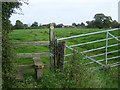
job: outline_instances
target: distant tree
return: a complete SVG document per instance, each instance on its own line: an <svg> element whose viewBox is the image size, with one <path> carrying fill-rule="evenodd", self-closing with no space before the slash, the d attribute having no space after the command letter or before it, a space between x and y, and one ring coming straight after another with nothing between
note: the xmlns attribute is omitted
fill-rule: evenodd
<svg viewBox="0 0 120 90"><path fill-rule="evenodd" d="M94 21L92 22L94 23L92 23L94 27L101 28L103 28L103 22L101 20L97 19Z"/></svg>
<svg viewBox="0 0 120 90"><path fill-rule="evenodd" d="M99 14L95 14L94 19L97 20L97 19L100 20L104 20L105 15L102 13L97 13Z"/></svg>
<svg viewBox="0 0 120 90"><path fill-rule="evenodd" d="M118 25L118 28L120 28L120 22Z"/></svg>
<svg viewBox="0 0 120 90"><path fill-rule="evenodd" d="M103 22L103 27L106 28L110 28L113 21L111 17L112 16L105 16Z"/></svg>
<svg viewBox="0 0 120 90"><path fill-rule="evenodd" d="M72 23L72 26L75 27L78 25L76 23Z"/></svg>
<svg viewBox="0 0 120 90"><path fill-rule="evenodd" d="M110 16L106 16L102 13L98 13L100 14L96 14L94 17L95 21L94 23L95 27L102 28L110 28L110 26L112 22L112 18Z"/></svg>
<svg viewBox="0 0 120 90"><path fill-rule="evenodd" d="M111 25L112 28L119 28L119 23L115 20L114 20Z"/></svg>
<svg viewBox="0 0 120 90"><path fill-rule="evenodd" d="M28 28L28 24L24 24L24 28L27 29Z"/></svg>
<svg viewBox="0 0 120 90"><path fill-rule="evenodd" d="M81 27L81 24L79 23L78 22L77 27Z"/></svg>
<svg viewBox="0 0 120 90"><path fill-rule="evenodd" d="M16 20L16 22L14 28L17 29L24 29L24 25L20 20Z"/></svg>
<svg viewBox="0 0 120 90"><path fill-rule="evenodd" d="M57 26L56 24L56 28L61 28L65 25L61 24L58 24Z"/></svg>
<svg viewBox="0 0 120 90"><path fill-rule="evenodd" d="M49 28L50 26L50 24L44 24L40 27L45 28Z"/></svg>
<svg viewBox="0 0 120 90"><path fill-rule="evenodd" d="M95 20L85 22L87 23L87 27L92 28L110 28L113 20L112 19L110 16L106 16L102 13L97 13L99 14L95 14L94 19Z"/></svg>
<svg viewBox="0 0 120 90"><path fill-rule="evenodd" d="M31 27L36 28L38 28L38 22L34 21L36 22L32 23Z"/></svg>
<svg viewBox="0 0 120 90"><path fill-rule="evenodd" d="M89 28L95 28L94 21L94 20L90 21L86 21L88 29Z"/></svg>
<svg viewBox="0 0 120 90"><path fill-rule="evenodd" d="M85 27L85 25L82 21L81 24L79 23L75 26L79 27L83 27L81 28Z"/></svg>
<svg viewBox="0 0 120 90"><path fill-rule="evenodd" d="M120 23L118 23L118 28L120 28Z"/></svg>
<svg viewBox="0 0 120 90"><path fill-rule="evenodd" d="M82 27L85 27L85 24L83 22L79 25Z"/></svg>

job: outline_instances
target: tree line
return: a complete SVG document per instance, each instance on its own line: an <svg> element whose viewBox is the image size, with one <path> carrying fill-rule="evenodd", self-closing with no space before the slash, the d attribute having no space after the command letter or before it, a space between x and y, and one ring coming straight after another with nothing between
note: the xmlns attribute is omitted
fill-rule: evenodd
<svg viewBox="0 0 120 90"><path fill-rule="evenodd" d="M75 27L80 28L100 28L98 29L105 28L120 28L120 22L119 24L116 20L112 20L112 17L111 16L107 16L102 13L97 13L99 14L95 14L92 21L86 21L86 25L87 24L86 26L83 22L77 24L75 23L71 23L73 24L68 26L73 27L74 27L77 28ZM32 29L45 28L49 28L49 24L48 24L40 25L42 24L39 25L37 21L36 23L36 21L31 24L30 26L27 24L25 24L19 20L16 20L16 21L15 25L12 25L11 23L11 28L14 29ZM54 23L54 26L57 28L61 28L65 26L65 25L61 23L62 24L58 24Z"/></svg>
<svg viewBox="0 0 120 90"><path fill-rule="evenodd" d="M34 22L29 26L28 24L24 24L22 21L18 20L17 19L15 25L12 25L11 23L11 29L32 29L45 28L49 28L50 25L48 24L42 24L44 25L38 24L38 22L34 21L36 22ZM62 28L63 24L59 24L53 23L56 28Z"/></svg>

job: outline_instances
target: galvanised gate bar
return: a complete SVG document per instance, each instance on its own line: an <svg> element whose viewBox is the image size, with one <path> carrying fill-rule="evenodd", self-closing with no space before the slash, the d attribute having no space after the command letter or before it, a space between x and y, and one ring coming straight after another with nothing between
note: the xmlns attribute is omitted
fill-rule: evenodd
<svg viewBox="0 0 120 90"><path fill-rule="evenodd" d="M88 63L85 63L85 65L96 63L103 67L103 66L107 66L111 67L118 66L120 65L120 61L115 61L115 62L111 64L107 63L109 62L109 60L115 59L119 59L120 57L120 55L118 54L120 50L119 48L117 50L113 50L109 52L108 49L108 48L115 47L119 47L120 42L120 35L116 36L112 34L113 31L118 33L120 30L120 28L116 28L116 29L107 30L95 32L84 34L72 36L63 38L57 39L57 43L61 41L68 40L76 38L78 38L90 36L104 33L106 34L106 38L92 41L82 43L68 46L67 44L66 47L67 48L71 50L74 50L74 47L79 47L85 45L89 45L95 43L100 43L104 41L105 42L105 46L100 47L88 50L81 51L77 50L74 51L79 52L82 54L85 54L85 58L90 59L88 60L92 60ZM97 54L95 55L89 56L85 53L90 53L98 50L102 50L100 49L105 49L105 51L106 52ZM113 40L113 39L117 41L118 42L110 45L109 46L109 41L112 40ZM95 59L93 58L102 56L105 55L105 58L104 58L100 60ZM114 54L112 53L117 53L117 56L109 57L107 56L110 54ZM72 53L70 54L66 54L65 57L74 55ZM105 64L101 63L104 61L105 61Z"/></svg>

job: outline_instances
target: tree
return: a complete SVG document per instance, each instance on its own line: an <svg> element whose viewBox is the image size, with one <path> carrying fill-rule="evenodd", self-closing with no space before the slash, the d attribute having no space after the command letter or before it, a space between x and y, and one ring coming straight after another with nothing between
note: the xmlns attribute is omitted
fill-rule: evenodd
<svg viewBox="0 0 120 90"><path fill-rule="evenodd" d="M57 26L56 24L56 28L61 28L65 25L61 24L58 24Z"/></svg>
<svg viewBox="0 0 120 90"><path fill-rule="evenodd" d="M78 22L77 27L81 27L81 23L80 25Z"/></svg>
<svg viewBox="0 0 120 90"><path fill-rule="evenodd" d="M94 22L95 27L102 28L110 28L111 22L112 22L112 18L110 16L106 16L102 13L98 13L100 14L96 14L94 17L95 21Z"/></svg>
<svg viewBox="0 0 120 90"><path fill-rule="evenodd" d="M94 26L98 28L102 28L103 27L103 23L100 19L96 19L93 23L93 27Z"/></svg>
<svg viewBox="0 0 120 90"><path fill-rule="evenodd" d="M94 21L94 20L90 21L86 21L88 29L89 28L95 28Z"/></svg>
<svg viewBox="0 0 120 90"><path fill-rule="evenodd" d="M38 22L34 21L36 22L32 23L31 27L36 28L38 27Z"/></svg>
<svg viewBox="0 0 120 90"><path fill-rule="evenodd" d="M104 20L105 15L102 13L97 13L99 14L95 14L94 19L97 20L102 20L100 21Z"/></svg>
<svg viewBox="0 0 120 90"><path fill-rule="evenodd" d="M75 26L73 27L77 26L76 23L72 23L72 26Z"/></svg>
<svg viewBox="0 0 120 90"><path fill-rule="evenodd" d="M85 27L85 25L82 21L80 25L81 27Z"/></svg>
<svg viewBox="0 0 120 90"><path fill-rule="evenodd" d="M12 49L11 51L11 46L10 44L8 35L10 31L10 23L9 19L12 14L12 13L16 13L14 9L17 8L21 8L19 7L23 4L20 2L13 2L15 3L11 2L2 2L2 80L3 78L2 83L2 88L5 89L11 88L14 83L14 79L13 76L14 78L13 70L13 66L11 62L12 62L13 58Z"/></svg>
<svg viewBox="0 0 120 90"><path fill-rule="evenodd" d="M85 28L85 25L82 21L80 25L79 23L75 26L83 28L84 26Z"/></svg>
<svg viewBox="0 0 120 90"><path fill-rule="evenodd" d="M22 24L24 25L24 29L28 29L28 24Z"/></svg>
<svg viewBox="0 0 120 90"><path fill-rule="evenodd" d="M112 28L119 28L119 23L115 20L114 20L111 25Z"/></svg>
<svg viewBox="0 0 120 90"><path fill-rule="evenodd" d="M16 29L24 29L24 25L20 20L16 20L16 23L14 27Z"/></svg>
<svg viewBox="0 0 120 90"><path fill-rule="evenodd" d="M106 16L102 13L97 13L99 14L95 14L94 19L95 20L85 22L87 23L87 27L92 28L110 28L112 23L112 18L110 16Z"/></svg>
<svg viewBox="0 0 120 90"><path fill-rule="evenodd" d="M105 16L103 22L103 27L106 28L110 28L113 21L111 17L112 16Z"/></svg>

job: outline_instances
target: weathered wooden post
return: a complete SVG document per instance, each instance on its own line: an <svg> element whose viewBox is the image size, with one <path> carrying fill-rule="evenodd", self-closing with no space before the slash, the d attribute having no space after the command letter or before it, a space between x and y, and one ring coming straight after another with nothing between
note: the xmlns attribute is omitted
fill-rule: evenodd
<svg viewBox="0 0 120 90"><path fill-rule="evenodd" d="M64 62L66 50L65 42L64 41L62 42L58 42L57 46L56 47L56 54L57 68L59 68L61 70L63 70L64 66Z"/></svg>
<svg viewBox="0 0 120 90"><path fill-rule="evenodd" d="M35 68L35 75L37 79L41 78L43 74L43 69L44 65L39 59L39 57L33 57Z"/></svg>
<svg viewBox="0 0 120 90"><path fill-rule="evenodd" d="M49 35L50 33L49 37L50 36L49 38L50 42L50 69L53 70L55 69L55 41L54 28L54 24L52 22L50 25Z"/></svg>

